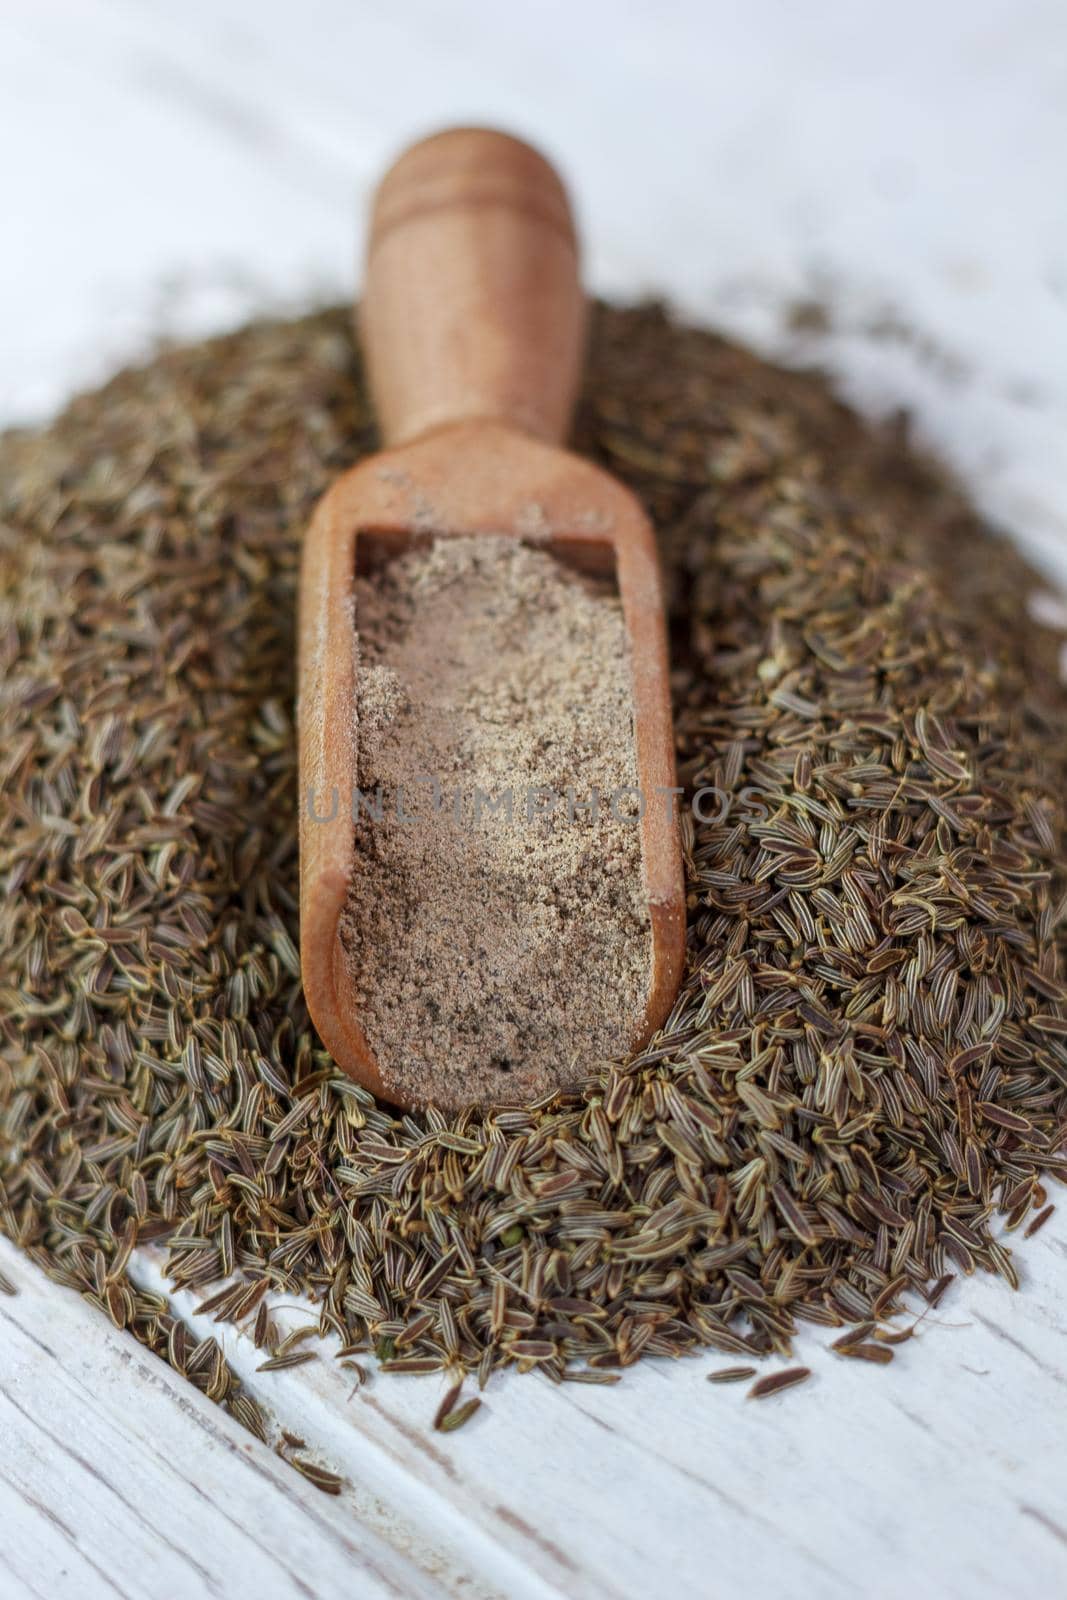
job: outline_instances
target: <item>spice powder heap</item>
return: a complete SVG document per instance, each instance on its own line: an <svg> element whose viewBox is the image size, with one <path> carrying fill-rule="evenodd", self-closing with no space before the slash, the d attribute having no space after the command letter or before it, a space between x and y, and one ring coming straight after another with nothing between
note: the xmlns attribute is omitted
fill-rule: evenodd
<svg viewBox="0 0 1067 1600"><path fill-rule="evenodd" d="M172 351L75 402L49 428L0 440L0 1226L58 1281L71 1286L255 1429L263 1424L214 1342L189 1338L169 1303L129 1276L130 1250L163 1240L172 1282L199 1289L227 1280L211 1304L287 1363L308 1351L272 1346L266 1290L311 1295L322 1330L376 1350L387 1371L537 1369L553 1380L610 1381L638 1357L724 1349L739 1366L788 1347L799 1321L852 1330L836 1353L885 1364L884 1320L943 1298L952 1275L985 1268L1017 1281L1008 1232L1046 1224L1067 1130L1067 935L1063 841L1067 787L1067 707L1057 671L1062 634L1025 616L1037 576L895 432L869 428L839 405L817 376L779 371L711 334L671 323L656 309L599 309L575 443L640 494L659 533L672 599L679 781L718 788L730 802L688 825L689 967L671 1019L634 1060L593 1070L575 1091L504 1110L399 1114L336 1071L310 1029L298 978L293 636L300 533L330 479L377 444L345 308Z"/></svg>
<svg viewBox="0 0 1067 1600"><path fill-rule="evenodd" d="M582 1079L596 1063L623 1057L639 1033L650 980L650 922L642 878L628 649L620 602L610 583L573 572L547 553L506 538L447 538L410 551L357 581L355 612L358 647L356 738L360 796L352 878L342 929L358 1013L388 1088L414 1103L523 1102Z"/></svg>

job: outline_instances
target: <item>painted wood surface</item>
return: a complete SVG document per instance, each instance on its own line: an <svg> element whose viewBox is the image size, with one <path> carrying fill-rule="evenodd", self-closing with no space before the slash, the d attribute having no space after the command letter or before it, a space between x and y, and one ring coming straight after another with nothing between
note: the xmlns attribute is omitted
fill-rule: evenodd
<svg viewBox="0 0 1067 1600"><path fill-rule="evenodd" d="M0 1268L20 1292L0 1299L0 1570L2 1600L143 1594L146 1572L167 1600L253 1592L268 1598L330 1594L619 1600L658 1595L843 1597L1057 1597L1067 1592L1064 1444L1067 1427L1067 1207L1026 1245L1024 1292L982 1279L960 1285L885 1370L840 1359L816 1336L801 1337L797 1356L814 1370L808 1384L763 1402L745 1399L747 1385L711 1387L705 1375L729 1357L642 1363L611 1390L500 1375L489 1384L482 1409L459 1434L435 1435L430 1425L444 1386L440 1379L374 1376L358 1391L327 1343L319 1361L286 1372L256 1373L262 1354L233 1329L220 1332L226 1356L275 1421L306 1439L309 1454L349 1480L339 1499L326 1498L156 1359L0 1242ZM176 1302L198 1332L220 1334L183 1293ZM276 1317L284 1330L305 1320L298 1302L286 1299ZM142 1255L137 1276L158 1288L158 1262Z"/></svg>
<svg viewBox="0 0 1067 1600"><path fill-rule="evenodd" d="M898 0L890 6L831 0L793 6L778 0L539 1L525 6L482 0L136 0L6 0L0 11L0 133L6 153L0 284L0 420L38 416L165 332L179 337L228 326L252 312L352 294L365 203L384 166L412 138L454 121L491 121L539 143L569 179L578 204L588 277L598 290L624 296L663 292L702 318L789 359L826 365L853 399L878 412L904 405L1000 519L1067 576L1067 507L1061 461L1067 420L1067 208L1062 206L1067 22L1059 0Z"/></svg>
<svg viewBox="0 0 1067 1600"><path fill-rule="evenodd" d="M447 120L495 120L541 142L570 177L581 204L593 283L618 295L664 290L691 311L787 359L819 361L872 412L906 405L984 503L1055 572L1067 578L1067 223L1062 205L1064 10L1039 0L858 7L850 0L787 8L770 0L504 7L479 0L338 1L226 0L9 0L0 17L0 133L5 149L5 245L0 254L0 422L38 415L163 332L183 336L223 327L253 312L351 292L361 204L382 164L408 139ZM0 1600L318 1596L629 1600L661 1597L1059 1600L1067 1584L1067 1201L1020 1254L1023 1292L984 1280L957 1286L887 1370L841 1361L810 1335L797 1348L815 1374L808 1385L762 1403L705 1382L718 1357L642 1365L611 1390L498 1376L469 1427L444 1439L430 1430L442 1387L437 1379L376 1378L358 1394L330 1356L290 1372L262 1374L248 1340L223 1331L226 1352L255 1396L349 1486L327 1499L163 1365L0 1242L0 1267L19 1291L0 1300ZM158 1262L142 1257L138 1272L158 1282Z"/></svg>

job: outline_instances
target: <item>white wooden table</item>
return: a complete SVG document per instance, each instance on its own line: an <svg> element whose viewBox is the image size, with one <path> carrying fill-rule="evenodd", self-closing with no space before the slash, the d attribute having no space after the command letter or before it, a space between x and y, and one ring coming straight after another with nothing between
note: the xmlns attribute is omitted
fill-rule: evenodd
<svg viewBox="0 0 1067 1600"><path fill-rule="evenodd" d="M541 140L568 170L581 200L594 285L617 294L663 289L691 310L786 358L820 360L853 398L874 411L905 403L987 506L1059 576L1067 578L1067 224L1062 203L1067 18L1042 0L895 6L666 3L620 7L615 0L509 8L479 3L206 0L9 0L0 19L0 133L7 153L0 277L0 421L37 416L160 332L199 334L261 309L349 291L360 203L380 166L408 137L448 120L496 120ZM989 1281L964 1283L886 1370L838 1360L812 1335L797 1347L816 1375L808 1385L759 1405L704 1381L718 1357L640 1366L615 1388L553 1387L538 1377L494 1379L482 1411L461 1434L432 1434L439 1381L378 1377L358 1394L330 1358L291 1372L259 1374L249 1341L225 1332L226 1353L258 1399L351 1485L338 1500L323 1497L194 1390L0 1242L0 1267L20 1292L0 1299L0 1598L288 1596L713 1597L1058 1597L1067 1593L1067 1203L1022 1251L1023 1293ZM830 306L830 329L818 336L790 331L789 307L814 296Z"/></svg>

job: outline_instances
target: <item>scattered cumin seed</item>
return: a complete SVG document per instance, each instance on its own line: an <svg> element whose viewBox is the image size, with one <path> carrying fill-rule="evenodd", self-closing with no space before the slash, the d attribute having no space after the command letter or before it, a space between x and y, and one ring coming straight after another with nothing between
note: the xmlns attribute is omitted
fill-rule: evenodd
<svg viewBox="0 0 1067 1600"><path fill-rule="evenodd" d="M267 1423L263 1412L259 1405L249 1396L240 1395L231 1398L227 1403L230 1415L264 1444L269 1442Z"/></svg>
<svg viewBox="0 0 1067 1600"><path fill-rule="evenodd" d="M482 1402L480 1398L475 1396L456 1409L450 1411L436 1426L438 1432L453 1432L464 1426L481 1406Z"/></svg>
<svg viewBox="0 0 1067 1600"><path fill-rule="evenodd" d="M896 1329L879 1327L874 1330L874 1339L879 1342L890 1346L896 1346L908 1342L915 1334L915 1323L910 1326L902 1329Z"/></svg>
<svg viewBox="0 0 1067 1600"><path fill-rule="evenodd" d="M834 1350L841 1350L862 1341L875 1331L876 1326L873 1321L868 1320L857 1324L850 1328L842 1335L830 1344L830 1348Z"/></svg>
<svg viewBox="0 0 1067 1600"><path fill-rule="evenodd" d="M1040 1230L1048 1220L1055 1209L1055 1205L1048 1205L1035 1216L1024 1231L1024 1238L1030 1238Z"/></svg>
<svg viewBox="0 0 1067 1600"><path fill-rule="evenodd" d="M930 1290L926 1297L928 1302L928 1309L932 1310L937 1308L944 1294L955 1279L955 1274L947 1273L940 1277Z"/></svg>
<svg viewBox="0 0 1067 1600"><path fill-rule="evenodd" d="M272 1353L276 1357L284 1355L310 1338L317 1336L319 1331L315 1325L307 1325L293 1330L284 1336Z"/></svg>
<svg viewBox="0 0 1067 1600"><path fill-rule="evenodd" d="M887 1365L894 1359L894 1351L885 1343L861 1342L838 1343L833 1347L840 1356L864 1361L872 1364Z"/></svg>
<svg viewBox="0 0 1067 1600"><path fill-rule="evenodd" d="M353 1372L356 1380L350 1393L349 1398L368 1382L369 1376L368 1369L360 1363L353 1360L346 1360L341 1363L342 1369Z"/></svg>
<svg viewBox="0 0 1067 1600"><path fill-rule="evenodd" d="M259 1365L256 1370L260 1372L282 1370L304 1364L317 1359L317 1352L296 1350L287 1353L275 1355Z"/></svg>
<svg viewBox="0 0 1067 1600"><path fill-rule="evenodd" d="M292 1467L322 1492L335 1496L340 1494L344 1487L344 1479L339 1475L298 1456L288 1456L288 1464Z"/></svg>
<svg viewBox="0 0 1067 1600"><path fill-rule="evenodd" d="M770 1374L758 1380L749 1390L746 1398L761 1399L769 1397L806 1381L811 1375L811 1369L800 1366Z"/></svg>
<svg viewBox="0 0 1067 1600"><path fill-rule="evenodd" d="M434 1418L433 1424L434 1430L440 1430L443 1421L450 1415L463 1387L463 1381L461 1378L451 1386L441 1401Z"/></svg>
<svg viewBox="0 0 1067 1600"><path fill-rule="evenodd" d="M195 1308L196 1314L201 1315L212 1313L225 1304L234 1300L236 1295L243 1292L243 1286L228 1285L221 1290L198 1304Z"/></svg>

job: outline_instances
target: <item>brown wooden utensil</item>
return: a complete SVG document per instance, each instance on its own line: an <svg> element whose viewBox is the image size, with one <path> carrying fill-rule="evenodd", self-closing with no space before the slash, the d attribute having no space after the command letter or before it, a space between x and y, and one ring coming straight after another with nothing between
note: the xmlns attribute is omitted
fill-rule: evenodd
<svg viewBox="0 0 1067 1600"><path fill-rule="evenodd" d="M651 986L638 1048L666 1017L678 987L685 955L685 903L676 807L665 798L675 781L663 596L653 532L636 498L604 471L561 448L579 383L586 321L574 227L566 193L553 168L531 147L495 131L457 129L416 144L397 161L378 189L372 215L360 330L385 449L343 475L321 500L305 539L301 588L299 698L302 974L308 1006L322 1040L340 1066L379 1096L391 1100L357 1014L338 927L353 863L352 799L357 780L356 656L352 593L356 572L397 553L414 538L484 535L527 537L571 565L615 576L631 649L636 766L645 805L641 826L642 865L653 931Z"/></svg>

